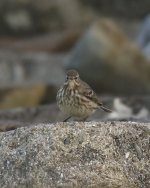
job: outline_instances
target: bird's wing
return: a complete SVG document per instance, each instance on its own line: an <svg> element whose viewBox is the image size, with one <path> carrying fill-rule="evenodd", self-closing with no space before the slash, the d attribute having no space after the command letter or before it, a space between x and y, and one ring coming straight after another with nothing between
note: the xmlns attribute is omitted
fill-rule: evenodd
<svg viewBox="0 0 150 188"><path fill-rule="evenodd" d="M101 106L102 104L102 103L99 99L96 94L93 90L88 84L81 80L80 80L82 87L79 87L79 93L86 97L90 99L94 102Z"/></svg>
<svg viewBox="0 0 150 188"><path fill-rule="evenodd" d="M113 111L103 106L103 104L99 99L96 94L89 85L81 80L81 82L82 88L80 85L79 89L79 93L84 96L91 100L92 101L99 105L100 108L107 112L111 112Z"/></svg>

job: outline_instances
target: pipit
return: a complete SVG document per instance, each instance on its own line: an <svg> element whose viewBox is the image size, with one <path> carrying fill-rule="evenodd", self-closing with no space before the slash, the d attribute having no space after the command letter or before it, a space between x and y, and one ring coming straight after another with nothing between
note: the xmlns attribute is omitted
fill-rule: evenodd
<svg viewBox="0 0 150 188"><path fill-rule="evenodd" d="M98 109L102 108L101 109L107 112L111 112L111 110L103 106L102 102L99 99L96 94L91 88L88 84L81 80L77 71L75 70L70 70L67 72L66 79L66 80L64 84L59 90L56 97L57 103L61 111L68 115L70 117L68 117L63 121L66 121L72 117L75 117L79 119L77 120L84 121Z"/></svg>

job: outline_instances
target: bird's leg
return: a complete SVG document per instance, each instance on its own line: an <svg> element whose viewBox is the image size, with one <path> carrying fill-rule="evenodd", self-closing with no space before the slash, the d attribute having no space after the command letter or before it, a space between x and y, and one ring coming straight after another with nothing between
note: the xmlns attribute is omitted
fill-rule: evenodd
<svg viewBox="0 0 150 188"><path fill-rule="evenodd" d="M67 117L67 118L63 120L63 122L67 122L72 116L71 116Z"/></svg>
<svg viewBox="0 0 150 188"><path fill-rule="evenodd" d="M76 119L76 121L81 122L87 121L85 120L89 117L87 116L85 117Z"/></svg>
<svg viewBox="0 0 150 188"><path fill-rule="evenodd" d="M86 121L88 118L88 116L87 116L83 118L82 121Z"/></svg>

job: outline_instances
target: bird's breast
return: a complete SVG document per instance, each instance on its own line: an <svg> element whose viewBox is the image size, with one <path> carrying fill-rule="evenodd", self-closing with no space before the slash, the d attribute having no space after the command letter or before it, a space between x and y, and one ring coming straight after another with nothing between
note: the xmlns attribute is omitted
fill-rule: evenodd
<svg viewBox="0 0 150 188"><path fill-rule="evenodd" d="M83 95L81 95L78 91L78 90L69 89L64 87L58 92L58 96L59 100L57 100L58 104L59 107L61 111L65 112L65 113L70 115L77 116L77 117L89 115L95 111L97 107L97 105L95 104L90 100Z"/></svg>

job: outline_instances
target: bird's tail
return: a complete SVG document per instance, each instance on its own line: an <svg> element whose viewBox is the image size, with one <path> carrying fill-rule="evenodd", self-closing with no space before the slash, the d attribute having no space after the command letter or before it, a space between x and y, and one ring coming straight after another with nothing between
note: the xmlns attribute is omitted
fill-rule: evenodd
<svg viewBox="0 0 150 188"><path fill-rule="evenodd" d="M101 105L100 108L106 112L112 113L111 112L113 111Z"/></svg>

